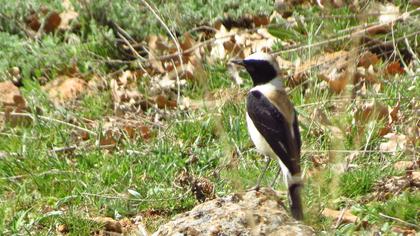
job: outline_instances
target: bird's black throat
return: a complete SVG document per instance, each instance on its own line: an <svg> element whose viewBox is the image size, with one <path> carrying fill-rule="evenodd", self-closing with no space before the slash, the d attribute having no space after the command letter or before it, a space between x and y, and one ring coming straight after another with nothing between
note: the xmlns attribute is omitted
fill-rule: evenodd
<svg viewBox="0 0 420 236"><path fill-rule="evenodd" d="M254 85L255 86L267 83L269 82L277 76L277 72L276 70L271 63L265 60L257 60L251 59L253 60L244 60L243 62L244 66L250 75L253 81Z"/></svg>

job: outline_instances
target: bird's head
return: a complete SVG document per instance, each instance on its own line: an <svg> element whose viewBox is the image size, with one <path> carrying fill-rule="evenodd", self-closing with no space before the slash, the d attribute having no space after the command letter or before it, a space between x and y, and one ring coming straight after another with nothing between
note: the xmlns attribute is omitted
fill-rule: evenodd
<svg viewBox="0 0 420 236"><path fill-rule="evenodd" d="M235 60L231 60L232 63L243 66L247 71L250 75L252 79L255 86L266 83L276 78L279 73L279 68L277 63L274 57L266 53L259 52L252 54L244 59Z"/></svg>

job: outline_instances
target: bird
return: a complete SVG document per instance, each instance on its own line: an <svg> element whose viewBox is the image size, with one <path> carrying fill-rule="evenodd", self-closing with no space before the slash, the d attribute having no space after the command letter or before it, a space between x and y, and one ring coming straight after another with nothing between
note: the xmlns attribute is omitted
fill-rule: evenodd
<svg viewBox="0 0 420 236"><path fill-rule="evenodd" d="M280 76L280 69L275 59L272 55L262 52L256 52L243 59L232 59L231 63L244 67L249 74L253 82L253 86L247 94L246 103L246 120L248 132L258 152L266 158L266 164L257 181L255 189L259 189L261 180L269 165L272 159L276 160L280 168L276 176L281 172L283 173L285 182L288 189L289 203L292 215L296 220L303 220L303 213L300 192L302 184L300 169L301 140L297 113L284 88Z"/></svg>

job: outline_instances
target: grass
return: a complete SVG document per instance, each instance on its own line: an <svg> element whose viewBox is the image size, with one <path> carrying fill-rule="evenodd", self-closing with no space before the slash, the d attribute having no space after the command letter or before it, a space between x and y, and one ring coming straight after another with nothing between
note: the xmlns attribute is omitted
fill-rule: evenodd
<svg viewBox="0 0 420 236"><path fill-rule="evenodd" d="M246 189L254 185L263 164L262 158L256 153L248 136L244 117L245 99L225 99L221 106L210 105L185 111L163 111L153 107L144 113L152 118L157 114L162 115L161 125L153 125L154 137L149 139L121 139L114 150L100 149L92 139L84 142L78 141L79 135L70 126L37 118L27 126L0 125L0 154L9 153L4 157L0 156L0 231L7 235L35 233L41 235L54 233L59 225L66 225L69 235L88 235L102 227L90 219L97 216L107 216L116 219L144 216L144 222L151 232L176 214L187 211L198 203L193 194L176 186L176 178L185 168L194 175L207 178L214 184L216 195L221 196ZM405 224L384 218L379 213L394 217L413 224L419 224L417 209L420 197L418 193L405 192L386 201L362 204L359 200L371 192L376 181L401 173L393 169L392 164L398 160L411 160L411 156L403 151L395 154L375 152L385 139L375 134L382 124L375 120L367 122L364 129L353 125L353 112L358 106L356 101L342 99L349 94L337 95L321 86L322 82L317 78L317 70L309 72L308 87L299 86L291 90L290 95L300 115L303 146L302 168L306 177L303 197L306 207L307 223L320 233L343 235L356 232L367 233L372 229L363 229L357 224L345 224L333 230L334 222L323 217L320 212L325 207L339 209L344 206L350 206L353 213L385 233L391 234L392 226ZM147 35L156 33L165 34L157 22L141 4L135 4L131 1L93 1L88 11L82 9L81 1L75 1L75 8L80 14L78 31L44 35L39 41L28 39L15 22L22 22L30 9L39 9L43 4L51 9L61 10L61 1L1 1L0 20L0 80L9 80L7 71L15 65L21 69L24 85L21 90L31 112L39 110L46 116L69 122L81 122L83 117L104 125L107 116L114 115L111 92L106 89L83 97L71 106L58 108L50 102L37 79L42 76L51 80L76 63L79 73L87 77L92 74L107 75L119 69L134 69L132 65L109 65L102 58L124 59L112 43L115 38L105 20L113 19L139 41ZM180 34L198 25L223 17L223 11L235 18L247 14L271 13L271 1L252 1L243 5L235 1L213 1L211 7L203 1L170 1L154 1L167 24ZM225 61L203 65L208 78L203 81L189 81L182 94L194 100L214 98L222 100L230 95L240 97L252 86L248 77L241 86L232 83ZM370 86L362 99L376 100L393 107L400 96L400 110L402 117L414 117L412 98L418 96L419 81L408 74L394 76L378 75L384 86L378 94ZM344 29L361 23L353 18L326 20L312 16L321 13L316 6L306 8L297 8L294 14L313 18L299 29L289 29L300 37L290 36L304 44L317 42L338 34ZM350 49L350 43L337 42L332 45L284 54L285 59L310 59L327 49ZM328 126L311 117L316 108L326 114L333 126L345 131L339 138ZM372 151L359 154L351 162L355 167L343 172L338 167L342 165L352 150L365 150ZM413 123L408 118L395 125L396 132L404 134ZM396 36L413 31L413 25L404 22L395 29ZM73 146L77 142L80 148L70 152L51 153L52 148ZM323 168L315 168L312 159L316 155L328 160ZM273 164L262 184L269 184L277 171ZM140 79L138 83L140 92L147 93L149 81ZM335 15L346 15L351 11L346 7L329 12ZM109 9L105 19L100 17L104 6ZM276 189L285 190L283 184L277 184ZM345 153L328 150L350 150ZM178 10L176 15L171 17L174 8ZM405 7L407 2L401 2L399 6ZM69 44L69 38L78 39Z"/></svg>

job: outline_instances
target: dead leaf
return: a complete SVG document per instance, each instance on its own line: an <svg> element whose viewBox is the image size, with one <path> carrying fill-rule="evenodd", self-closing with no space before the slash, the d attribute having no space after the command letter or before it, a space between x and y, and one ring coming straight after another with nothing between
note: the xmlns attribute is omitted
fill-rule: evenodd
<svg viewBox="0 0 420 236"><path fill-rule="evenodd" d="M319 77L328 83L329 87L335 92L339 93L344 90L349 81L349 74L347 71L347 67L349 66L350 58L350 53L346 51L342 50L337 52L329 53L325 53L318 57L314 59L308 61L304 63L300 63L300 61L295 62L295 71L293 77L294 81L303 81L306 76L306 72L314 67L319 67L320 69Z"/></svg>
<svg viewBox="0 0 420 236"><path fill-rule="evenodd" d="M21 95L20 90L10 81L0 82L0 109L4 110L5 114L4 117L0 117L0 130L5 123L6 123L13 127L20 125L24 125L23 126L31 124L32 120L30 117L20 116L14 113L21 113L27 111L26 103L25 99Z"/></svg>
<svg viewBox="0 0 420 236"><path fill-rule="evenodd" d="M379 22L383 24L391 22L396 20L400 14L399 11L399 7L392 4L393 3L389 3L385 5L380 4L382 5L379 6Z"/></svg>
<svg viewBox="0 0 420 236"><path fill-rule="evenodd" d="M47 92L50 98L54 103L59 104L63 104L67 102L72 101L80 97L86 90L87 86L87 82L79 78L75 77L71 77L64 75L57 77L53 80L46 84L42 89Z"/></svg>
<svg viewBox="0 0 420 236"><path fill-rule="evenodd" d="M393 226L391 230L399 235L408 236L415 236L417 233L415 229L406 228L398 226Z"/></svg>
<svg viewBox="0 0 420 236"><path fill-rule="evenodd" d="M39 20L39 18L36 12L35 11L31 11L29 15L25 17L25 22L28 27L34 31L37 32L41 26L41 24Z"/></svg>
<svg viewBox="0 0 420 236"><path fill-rule="evenodd" d="M209 56L211 60L221 59L225 58L226 54L226 53L224 45L225 42L230 41L230 38L229 33L222 23L214 36L215 40L215 41L210 52L210 56Z"/></svg>
<svg viewBox="0 0 420 236"><path fill-rule="evenodd" d="M419 7L420 5L420 0L410 0L409 3L413 5L414 6L415 6Z"/></svg>
<svg viewBox="0 0 420 236"><path fill-rule="evenodd" d="M235 65L229 64L228 67L228 71L231 76L232 80L236 83L235 84L239 85L243 84L243 80L239 73L240 69L239 67Z"/></svg>
<svg viewBox="0 0 420 236"><path fill-rule="evenodd" d="M401 176L393 176L387 177L376 182L373 188L374 192L368 196L366 200L369 201L375 200L384 201L390 198L402 193L402 192L407 190L412 191L416 191L420 186L420 171L412 171L408 170L405 175ZM418 162L417 165L418 167Z"/></svg>
<svg viewBox="0 0 420 236"><path fill-rule="evenodd" d="M150 128L147 126L140 126L139 129L141 137L146 140L147 139L151 138L152 137L152 133Z"/></svg>
<svg viewBox="0 0 420 236"><path fill-rule="evenodd" d="M109 84L111 91L112 96L114 105L114 109L117 114L124 114L129 111L134 112L142 111L143 108L146 109L149 107L148 101L146 101L142 95L138 90L135 73L127 70L123 72L119 75L117 79L112 79Z"/></svg>
<svg viewBox="0 0 420 236"><path fill-rule="evenodd" d="M150 139L153 136L152 129L143 122L136 120L127 119L118 117L106 117L106 122L102 126L103 134L100 140L100 146L114 146L122 140L136 140L140 138L144 140ZM99 123L92 126L100 127Z"/></svg>
<svg viewBox="0 0 420 236"><path fill-rule="evenodd" d="M404 68L402 67L400 62L398 61L393 61L395 62L390 62L386 68L386 73L391 75L400 74L404 74L405 72Z"/></svg>
<svg viewBox="0 0 420 236"><path fill-rule="evenodd" d="M45 20L44 30L46 33L50 33L56 30L60 24L61 23L61 19L60 14L54 11L52 12L51 12Z"/></svg>
<svg viewBox="0 0 420 236"><path fill-rule="evenodd" d="M415 183L413 184L419 187L420 185L420 171L414 171L412 172L411 173L411 180Z"/></svg>
<svg viewBox="0 0 420 236"><path fill-rule="evenodd" d="M310 158L315 168L318 168L325 167L328 162L329 162L329 158L327 156L323 155L313 155L311 156L310 157Z"/></svg>
<svg viewBox="0 0 420 236"><path fill-rule="evenodd" d="M392 108L389 108L389 123L397 122L399 120L400 114L399 116L400 106L400 101L398 101L396 105Z"/></svg>
<svg viewBox="0 0 420 236"><path fill-rule="evenodd" d="M67 11L60 13L59 16L61 20L59 25L57 28L61 30L69 30L70 28L70 23L76 19L79 15L77 12L73 11Z"/></svg>
<svg viewBox="0 0 420 236"><path fill-rule="evenodd" d="M168 108L173 109L177 107L177 102L172 100L167 99L166 97L162 95L158 95L155 99L157 105L159 109L161 109Z"/></svg>
<svg viewBox="0 0 420 236"><path fill-rule="evenodd" d="M367 69L368 68L372 65L376 65L379 61L380 60L378 56L375 54L369 51L368 51L364 53L363 53L360 57L359 61L358 66L361 66Z"/></svg>
<svg viewBox="0 0 420 236"><path fill-rule="evenodd" d="M375 101L367 103L366 103L362 105L362 107L357 109L355 116L356 121L360 122L365 123L369 120L373 119L380 120L384 119L388 117L388 108L384 105L379 102Z"/></svg>
<svg viewBox="0 0 420 236"><path fill-rule="evenodd" d="M389 133L385 135L384 138L388 139L388 141L381 143L379 147L379 150L385 152L394 152L398 150L404 150L406 147L407 143L407 139L406 135L399 134L393 133Z"/></svg>
<svg viewBox="0 0 420 236"><path fill-rule="evenodd" d="M71 2L68 0L62 0L62 3L61 3L64 9L64 11L59 14L61 21L58 27L58 29L63 30L69 30L70 28L70 23L77 18L79 14L75 11L73 6Z"/></svg>
<svg viewBox="0 0 420 236"><path fill-rule="evenodd" d="M207 200L215 198L214 193L214 184L208 179L203 177L199 177L192 174L187 171L184 170L175 178L174 183L179 186L183 188L187 188L191 190L195 195L196 199L200 202L203 202Z"/></svg>
<svg viewBox="0 0 420 236"><path fill-rule="evenodd" d="M255 27L258 27L268 25L270 22L269 16L263 15L256 15L252 17L253 19L253 20Z"/></svg>
<svg viewBox="0 0 420 236"><path fill-rule="evenodd" d="M318 108L315 108L311 116L311 119L314 120L315 120L321 124L327 126L332 125L331 121L329 120L327 116L322 109Z"/></svg>
<svg viewBox="0 0 420 236"><path fill-rule="evenodd" d="M57 232L61 234L65 234L69 232L69 229L67 225L63 224L59 224L57 227Z"/></svg>
<svg viewBox="0 0 420 236"><path fill-rule="evenodd" d="M341 218L341 223L354 223L358 221L359 219L359 218L351 213L350 210L345 210L344 213L342 211L332 210L334 209L325 208L322 212L322 214L324 217L331 218L335 221L336 221Z"/></svg>
<svg viewBox="0 0 420 236"><path fill-rule="evenodd" d="M327 74L319 74L320 78L328 82L329 86L331 90L337 93L341 93L345 88L347 85L349 81L349 77L347 71L339 71L338 69L334 68Z"/></svg>
<svg viewBox="0 0 420 236"><path fill-rule="evenodd" d="M391 26L394 21L400 16L399 9L399 8L391 3L384 4L378 3L376 3L371 5L370 9L368 9L367 14L372 15L378 15L378 20L380 24L372 26L368 28L367 32L372 35L379 34L387 33L387 32L391 31Z"/></svg>
<svg viewBox="0 0 420 236"><path fill-rule="evenodd" d="M105 229L107 231L119 233L123 233L123 229L121 223L109 217L95 217L91 219L91 220L102 225Z"/></svg>

